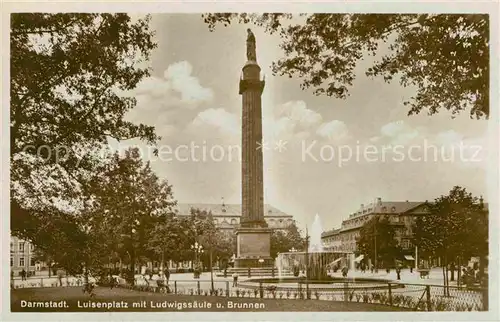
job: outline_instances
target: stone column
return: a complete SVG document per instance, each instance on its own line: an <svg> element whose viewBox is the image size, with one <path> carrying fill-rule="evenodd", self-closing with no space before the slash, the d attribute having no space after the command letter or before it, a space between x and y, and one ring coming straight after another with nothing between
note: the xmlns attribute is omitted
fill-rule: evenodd
<svg viewBox="0 0 500 322"><path fill-rule="evenodd" d="M261 97L265 83L260 78L260 68L257 62L255 50L255 38L249 29L249 35L247 42L247 61L242 70L239 87L239 93L242 97L242 216L240 222L240 228L236 230L237 242L237 257L234 262L236 267L249 267L272 266L272 261L270 254L270 236L271 230L267 228L264 215L263 170L262 125L262 106ZM259 259L264 260L263 265L259 263Z"/></svg>

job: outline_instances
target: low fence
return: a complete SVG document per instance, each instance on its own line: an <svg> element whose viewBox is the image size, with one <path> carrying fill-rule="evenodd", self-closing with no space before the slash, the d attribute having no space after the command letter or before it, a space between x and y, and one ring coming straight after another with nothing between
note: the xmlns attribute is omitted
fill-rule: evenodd
<svg viewBox="0 0 500 322"><path fill-rule="evenodd" d="M128 288L148 292L162 292L172 294L183 295L222 296L227 297L311 300L320 300L379 304L419 311L488 311L488 288L477 288L457 287L449 286L447 290L444 286L415 284L391 283L377 283L377 287L365 286L354 283L338 283L335 287L313 284L308 284L300 282L293 286L283 287L275 285L267 285L262 283L252 286L242 286L229 281L214 281L212 286L212 281L202 280L194 281L171 281L167 287L159 287L156 283L148 285L122 286Z"/></svg>

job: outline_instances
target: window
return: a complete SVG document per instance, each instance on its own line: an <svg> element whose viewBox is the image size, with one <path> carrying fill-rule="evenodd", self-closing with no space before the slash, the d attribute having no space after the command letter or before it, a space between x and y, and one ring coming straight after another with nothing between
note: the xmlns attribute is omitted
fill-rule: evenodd
<svg viewBox="0 0 500 322"><path fill-rule="evenodd" d="M24 266L25 265L25 261L24 257L20 257L19 260L19 266Z"/></svg>
<svg viewBox="0 0 500 322"><path fill-rule="evenodd" d="M402 241L402 247L403 249L407 249L410 248L410 244L409 240L405 239L403 240Z"/></svg>
<svg viewBox="0 0 500 322"><path fill-rule="evenodd" d="M14 261L13 257L10 257L10 265L11 267L14 266Z"/></svg>
<svg viewBox="0 0 500 322"><path fill-rule="evenodd" d="M232 218L234 219L231 219L231 225L236 225L237 221L236 223L236 219Z"/></svg>
<svg viewBox="0 0 500 322"><path fill-rule="evenodd" d="M35 261L33 257L31 257L30 260L30 266L35 266Z"/></svg>
<svg viewBox="0 0 500 322"><path fill-rule="evenodd" d="M10 251L13 252L14 250L14 243L11 242L10 245Z"/></svg>
<svg viewBox="0 0 500 322"><path fill-rule="evenodd" d="M18 248L20 252L24 252L25 244L24 242L20 242L19 244L19 248ZM24 259L23 260L24 262Z"/></svg>
<svg viewBox="0 0 500 322"><path fill-rule="evenodd" d="M30 244L30 251L33 251L34 249L34 245L32 244Z"/></svg>

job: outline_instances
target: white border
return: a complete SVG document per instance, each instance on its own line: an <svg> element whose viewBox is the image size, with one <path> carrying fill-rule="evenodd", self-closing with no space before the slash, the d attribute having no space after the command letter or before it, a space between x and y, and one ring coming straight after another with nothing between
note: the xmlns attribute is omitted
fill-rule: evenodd
<svg viewBox="0 0 500 322"><path fill-rule="evenodd" d="M1 194L0 199L3 219L1 233L3 250L2 254L10 254L7 247L10 243L9 229L10 225L9 196L9 95L9 13L14 12L31 12L35 11L54 12L102 12L166 13L182 12L187 13L218 12L308 12L407 13L490 13L490 119L489 125L490 149L489 179L488 199L490 206L489 224L490 242L490 298L490 312L413 312L409 313L355 312L309 312L225 313L190 312L98 313L10 313L9 260L8 256L2 256L0 287L2 291L2 313L1 320L6 321L103 320L142 321L166 320L171 321L234 321L257 320L320 321L343 320L378 321L401 320L440 320L444 321L479 320L499 320L498 301L499 244L497 228L499 227L498 188L499 142L499 65L499 10L497 1L450 1L442 2L415 0L410 2L400 1L367 1L337 1L309 3L305 1L275 1L271 3L267 1L242 2L224 1L196 1L173 2L169 1L157 2L138 1L120 2L76 1L70 3L61 1L47 1L29 2L25 1L7 2L2 3L2 56L3 94L1 150L2 159L1 168Z"/></svg>

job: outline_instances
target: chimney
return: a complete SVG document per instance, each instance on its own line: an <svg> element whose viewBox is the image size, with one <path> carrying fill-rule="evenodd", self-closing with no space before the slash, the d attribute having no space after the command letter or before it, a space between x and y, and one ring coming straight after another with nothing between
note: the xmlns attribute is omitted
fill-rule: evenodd
<svg viewBox="0 0 500 322"><path fill-rule="evenodd" d="M360 207L362 211L364 208L364 204L361 204Z"/></svg>
<svg viewBox="0 0 500 322"><path fill-rule="evenodd" d="M377 205L381 205L382 204L382 200L379 196L377 199Z"/></svg>

